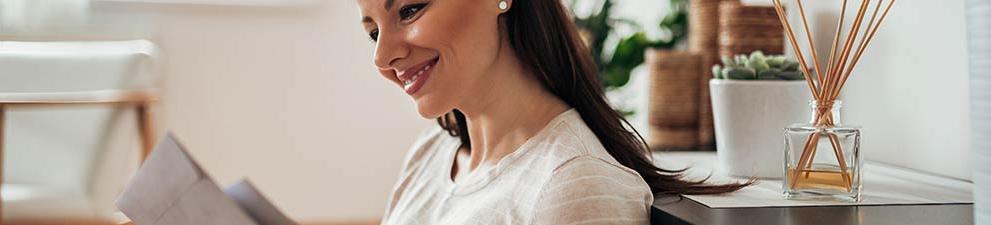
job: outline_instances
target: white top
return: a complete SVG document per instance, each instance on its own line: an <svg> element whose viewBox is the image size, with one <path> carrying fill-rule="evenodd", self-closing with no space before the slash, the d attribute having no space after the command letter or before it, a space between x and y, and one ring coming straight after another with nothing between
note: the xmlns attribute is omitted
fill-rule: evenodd
<svg viewBox="0 0 991 225"><path fill-rule="evenodd" d="M451 171L460 143L458 138L450 136L439 127L429 131L416 142L408 155L382 221L386 225L414 224L433 225L449 224L454 225L483 224L546 224L550 225L587 224L649 224L649 214L653 196L648 186L636 172L620 164L608 154L595 135L586 125L576 110L572 109L554 118L548 125L513 152L502 159L491 170L474 172L454 182L451 178Z"/></svg>

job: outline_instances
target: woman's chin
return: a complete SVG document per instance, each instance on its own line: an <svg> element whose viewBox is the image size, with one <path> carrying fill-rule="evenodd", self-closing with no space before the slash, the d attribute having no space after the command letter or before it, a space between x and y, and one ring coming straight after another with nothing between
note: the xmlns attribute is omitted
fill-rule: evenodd
<svg viewBox="0 0 991 225"><path fill-rule="evenodd" d="M442 107L434 106L428 103L424 102L416 101L418 112L423 118L432 119L440 117L452 110L449 108L445 109Z"/></svg>

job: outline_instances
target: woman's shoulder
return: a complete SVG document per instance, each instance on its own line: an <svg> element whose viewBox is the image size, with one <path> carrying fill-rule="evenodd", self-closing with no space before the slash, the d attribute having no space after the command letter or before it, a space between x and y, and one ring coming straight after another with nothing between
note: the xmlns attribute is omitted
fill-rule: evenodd
<svg viewBox="0 0 991 225"><path fill-rule="evenodd" d="M581 156L568 161L554 170L553 175L540 189L534 208L537 213L532 219L532 224L645 224L649 223L649 212L654 199L649 187L636 173L631 173L599 158L588 156Z"/></svg>
<svg viewBox="0 0 991 225"><path fill-rule="evenodd" d="M537 151L541 159L553 164L553 170L556 172L564 168L576 166L583 167L596 166L601 169L588 172L606 173L639 178L639 174L633 170L622 165L610 155L594 133L584 122L579 114L575 111L570 111L548 128L547 134L538 146L543 150Z"/></svg>
<svg viewBox="0 0 991 225"><path fill-rule="evenodd" d="M611 190L628 190L623 192L630 195L651 198L649 187L637 172L621 164L610 155L594 133L583 121L577 111L570 111L548 127L547 132L530 151L533 157L529 157L532 165L536 164L549 175L543 191L553 190L555 186L560 185L582 187L588 191L595 189L607 192Z"/></svg>
<svg viewBox="0 0 991 225"><path fill-rule="evenodd" d="M653 195L648 185L637 172L619 163L611 157L591 131L583 124L561 124L559 128L566 128L572 130L560 135L552 146L557 146L544 152L554 159L550 175L540 189L535 207L538 212L533 224L575 224L592 222L614 224L645 224L649 222L649 210L653 200Z"/></svg>

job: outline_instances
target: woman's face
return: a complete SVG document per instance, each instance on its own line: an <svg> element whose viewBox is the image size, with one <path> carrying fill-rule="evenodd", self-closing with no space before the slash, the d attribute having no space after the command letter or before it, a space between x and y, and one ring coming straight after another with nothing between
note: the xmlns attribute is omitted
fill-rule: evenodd
<svg viewBox="0 0 991 225"><path fill-rule="evenodd" d="M382 76L396 84L416 101L419 113L424 117L434 118L460 106L466 99L472 99L473 90L477 90L485 84L486 74L495 62L502 44L497 17L503 12L497 6L498 0L358 0L362 15L362 23L369 36L376 44L374 63Z"/></svg>

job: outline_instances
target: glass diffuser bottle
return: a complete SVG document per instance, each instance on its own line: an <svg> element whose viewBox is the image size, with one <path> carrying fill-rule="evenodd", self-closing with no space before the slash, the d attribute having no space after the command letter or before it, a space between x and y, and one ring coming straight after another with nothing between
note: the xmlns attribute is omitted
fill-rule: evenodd
<svg viewBox="0 0 991 225"><path fill-rule="evenodd" d="M788 199L833 200L855 202L860 200L861 192L862 161L860 155L862 128L858 126L853 126L842 124L840 111L842 104L840 100L821 102L811 100L812 118L809 124L794 124L785 128L785 174L783 182L784 196Z"/></svg>
<svg viewBox="0 0 991 225"><path fill-rule="evenodd" d="M860 155L861 127L842 124L840 114L841 102L837 100L859 61L884 21L895 1L893 0L862 1L853 17L849 26L843 26L848 9L846 1L842 3L836 27L829 50L828 57L820 58L814 40L801 0L795 0L801 22L806 37L809 56L802 49L801 39L797 38L785 12L781 0L773 0L774 6L792 49L806 80L810 92L814 100L811 104L813 113L812 120L809 124L795 124L785 128L785 156L783 192L786 199L815 199L849 201L860 201L861 197L862 164ZM874 7L867 7L875 3Z"/></svg>

